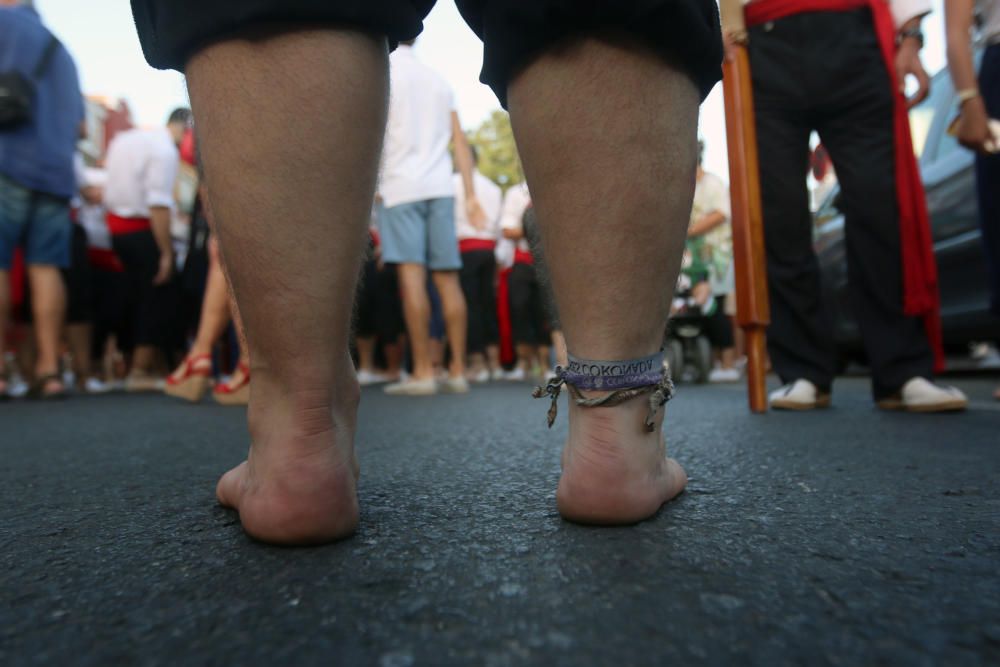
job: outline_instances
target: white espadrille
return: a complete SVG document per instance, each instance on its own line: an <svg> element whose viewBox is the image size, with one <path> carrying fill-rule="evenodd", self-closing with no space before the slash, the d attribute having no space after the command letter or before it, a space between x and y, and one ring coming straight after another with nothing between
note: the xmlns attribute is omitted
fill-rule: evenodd
<svg viewBox="0 0 1000 667"><path fill-rule="evenodd" d="M968 399L962 391L954 387L937 385L921 377L915 377L906 382L898 394L879 400L877 404L879 408L887 410L903 410L913 412L942 412L961 411L966 409L968 405Z"/></svg>
<svg viewBox="0 0 1000 667"><path fill-rule="evenodd" d="M832 398L828 392L822 392L810 381L803 379L799 379L786 385L771 393L769 397L771 409L780 410L795 410L802 411L829 407Z"/></svg>

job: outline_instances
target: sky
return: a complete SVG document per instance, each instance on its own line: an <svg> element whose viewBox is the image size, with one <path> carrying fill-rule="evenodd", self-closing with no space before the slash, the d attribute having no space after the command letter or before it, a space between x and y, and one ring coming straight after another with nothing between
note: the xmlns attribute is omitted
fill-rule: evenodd
<svg viewBox="0 0 1000 667"><path fill-rule="evenodd" d="M47 25L64 43L76 60L84 94L127 99L137 123L146 127L162 124L173 107L189 105L183 77L179 73L154 70L144 62L127 0L35 0L36 7ZM482 62L482 45L461 18L452 0L440 0L425 21L425 29L415 47L418 57L441 73L454 87L461 123L468 129L474 128L500 105L491 90L477 81ZM723 103L720 83L703 103L699 130L706 143L705 168L728 180ZM932 74L944 65L944 48L942 0L933 0L934 12L924 20L926 43L923 54L925 66Z"/></svg>

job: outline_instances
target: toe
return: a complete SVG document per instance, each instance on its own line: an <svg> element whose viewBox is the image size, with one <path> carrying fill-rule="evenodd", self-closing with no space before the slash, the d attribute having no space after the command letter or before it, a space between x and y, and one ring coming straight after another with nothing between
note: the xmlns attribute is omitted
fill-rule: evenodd
<svg viewBox="0 0 1000 667"><path fill-rule="evenodd" d="M217 498L220 504L226 507L237 508L239 503L247 462L245 461L238 466L230 470L221 477L217 485L216 492Z"/></svg>

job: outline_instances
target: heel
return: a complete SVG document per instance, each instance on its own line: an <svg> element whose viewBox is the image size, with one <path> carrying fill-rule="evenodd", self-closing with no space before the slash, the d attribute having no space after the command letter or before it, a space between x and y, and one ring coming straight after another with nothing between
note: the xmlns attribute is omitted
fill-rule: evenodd
<svg viewBox="0 0 1000 667"><path fill-rule="evenodd" d="M250 370L248 366L241 362L238 367L243 376L237 383L218 384L213 391L213 399L220 405L246 405L249 403L250 389Z"/></svg>
<svg viewBox="0 0 1000 667"><path fill-rule="evenodd" d="M167 395L194 403L200 402L209 388L210 380L207 375L191 375L181 381L173 384L168 384L164 387L164 391Z"/></svg>

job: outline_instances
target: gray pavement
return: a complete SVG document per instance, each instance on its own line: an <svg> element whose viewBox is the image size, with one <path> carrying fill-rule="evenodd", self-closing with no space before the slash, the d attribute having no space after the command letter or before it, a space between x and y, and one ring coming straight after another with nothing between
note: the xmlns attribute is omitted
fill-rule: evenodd
<svg viewBox="0 0 1000 667"><path fill-rule="evenodd" d="M565 415L550 432L544 428L545 403L529 399L526 385L494 385L461 397L393 398L365 390L360 435L362 522L357 536L324 548L292 549L264 546L243 537L235 516L213 502L215 478L245 454L244 410L182 405L154 395L80 398L60 404L0 403L0 665L334 664L339 665L519 665L810 664L976 665L1000 663L1000 406L988 397L998 378L958 381L974 398L974 410L962 416L901 415L876 412L860 378L837 383L834 408L823 413L748 415L741 387L685 387L668 407L669 447L692 476L689 490L652 520L630 528L598 529L567 524L555 512L554 496Z"/></svg>

